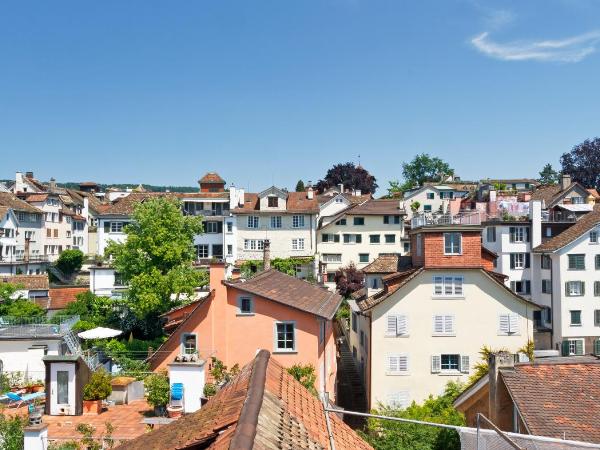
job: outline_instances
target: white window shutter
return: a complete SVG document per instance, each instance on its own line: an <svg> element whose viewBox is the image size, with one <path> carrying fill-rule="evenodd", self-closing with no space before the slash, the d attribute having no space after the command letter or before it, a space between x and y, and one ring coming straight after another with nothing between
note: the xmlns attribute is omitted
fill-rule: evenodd
<svg viewBox="0 0 600 450"><path fill-rule="evenodd" d="M401 315L397 316L397 325L396 323L397 329L397 335L404 335L408 334L408 319L406 315Z"/></svg>
<svg viewBox="0 0 600 450"><path fill-rule="evenodd" d="M444 332L444 320L442 315L434 315L433 318L433 329L434 333L439 334Z"/></svg>
<svg viewBox="0 0 600 450"><path fill-rule="evenodd" d="M431 372L434 373L439 373L441 370L441 356L439 355L433 355L431 358Z"/></svg>
<svg viewBox="0 0 600 450"><path fill-rule="evenodd" d="M392 335L397 335L398 331L397 326L397 316L393 315L388 315L387 318L387 334Z"/></svg>
<svg viewBox="0 0 600 450"><path fill-rule="evenodd" d="M398 357L394 355L390 355L389 357L388 355L388 371L391 372L397 372L399 369L399 359Z"/></svg>
<svg viewBox="0 0 600 450"><path fill-rule="evenodd" d="M519 333L519 316L520 315L512 313L514 314L510 314L509 319L510 329L510 333Z"/></svg>
<svg viewBox="0 0 600 450"><path fill-rule="evenodd" d="M461 362L460 371L463 373L469 373L470 365L469 356L467 355L462 355L461 358Z"/></svg>
<svg viewBox="0 0 600 450"><path fill-rule="evenodd" d="M444 325L444 333L446 333L450 334L454 333L454 316L452 315L447 315L445 316Z"/></svg>
<svg viewBox="0 0 600 450"><path fill-rule="evenodd" d="M510 322L509 315L507 314L500 314L499 317L499 329L500 333L507 333L509 332Z"/></svg>
<svg viewBox="0 0 600 450"><path fill-rule="evenodd" d="M408 356L406 355L401 355L398 357L399 365L399 371L403 372L407 372L408 370Z"/></svg>

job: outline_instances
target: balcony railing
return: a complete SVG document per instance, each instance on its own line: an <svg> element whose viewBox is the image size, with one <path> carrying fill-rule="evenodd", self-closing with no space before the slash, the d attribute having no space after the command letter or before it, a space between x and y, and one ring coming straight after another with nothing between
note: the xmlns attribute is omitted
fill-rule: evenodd
<svg viewBox="0 0 600 450"><path fill-rule="evenodd" d="M412 229L421 227L436 226L459 225L480 225L482 221L482 213L478 212L470 212L468 213L451 214L447 213L425 213L414 216L411 220L411 225Z"/></svg>
<svg viewBox="0 0 600 450"><path fill-rule="evenodd" d="M79 315L75 316L67 316L53 319L49 319L45 317L35 318L25 318L9 316L0 316L0 339L5 338L28 338L61 337L68 333L79 320Z"/></svg>
<svg viewBox="0 0 600 450"><path fill-rule="evenodd" d="M30 256L27 258L23 255L11 255L9 256L4 256L0 257L0 265L14 264L37 263L49 262L47 255L38 255Z"/></svg>
<svg viewBox="0 0 600 450"><path fill-rule="evenodd" d="M184 215L202 216L207 217L223 216L231 214L229 209L217 210L197 210L189 211L184 209L183 212Z"/></svg>
<svg viewBox="0 0 600 450"><path fill-rule="evenodd" d="M564 211L542 211L542 222L558 222L569 223L576 222L578 217L576 213Z"/></svg>

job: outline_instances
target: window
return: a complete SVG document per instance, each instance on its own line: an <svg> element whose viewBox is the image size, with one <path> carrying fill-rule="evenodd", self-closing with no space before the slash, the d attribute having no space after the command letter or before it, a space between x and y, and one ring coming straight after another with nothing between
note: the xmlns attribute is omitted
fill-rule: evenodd
<svg viewBox="0 0 600 450"><path fill-rule="evenodd" d="M330 283L334 283L335 281L335 272L328 272L326 275L326 282Z"/></svg>
<svg viewBox="0 0 600 450"><path fill-rule="evenodd" d="M585 293L585 283L582 281L570 281L565 283L565 295L570 297L577 296L583 296Z"/></svg>
<svg viewBox="0 0 600 450"><path fill-rule="evenodd" d="M387 374L393 375L404 374L408 374L408 355L404 354L394 354L392 355L388 355L387 360Z"/></svg>
<svg viewBox="0 0 600 450"><path fill-rule="evenodd" d="M259 228L259 217L257 216L248 216L247 219L247 227L250 228L255 228L255 229Z"/></svg>
<svg viewBox="0 0 600 450"><path fill-rule="evenodd" d="M519 333L519 315L514 313L500 313L499 316L499 334L504 335L514 335Z"/></svg>
<svg viewBox="0 0 600 450"><path fill-rule="evenodd" d="M569 254L568 257L568 269L571 270L585 270L585 255L583 254Z"/></svg>
<svg viewBox="0 0 600 450"><path fill-rule="evenodd" d="M396 242L396 235L392 234L386 234L385 237L385 243L388 244L392 244Z"/></svg>
<svg viewBox="0 0 600 450"><path fill-rule="evenodd" d="M368 263L369 261L369 254L367 253L363 253L359 254L359 262L362 263Z"/></svg>
<svg viewBox="0 0 600 450"><path fill-rule="evenodd" d="M364 217L354 217L353 220L353 224L356 226L361 226L365 224Z"/></svg>
<svg viewBox="0 0 600 450"><path fill-rule="evenodd" d="M584 355L583 340L581 339L574 339L568 340L563 341L563 356L578 355Z"/></svg>
<svg viewBox="0 0 600 450"><path fill-rule="evenodd" d="M600 327L600 310L596 309L598 310L594 310L594 326L598 327L599 325Z"/></svg>
<svg viewBox="0 0 600 450"><path fill-rule="evenodd" d="M322 255L323 259L323 262L330 263L341 263L342 259L342 255L340 254L324 254Z"/></svg>
<svg viewBox="0 0 600 450"><path fill-rule="evenodd" d="M594 296L600 296L600 281L594 281Z"/></svg>
<svg viewBox="0 0 600 450"><path fill-rule="evenodd" d="M321 240L323 241L321 242L340 242L340 236L336 234L322 234Z"/></svg>
<svg viewBox="0 0 600 450"><path fill-rule="evenodd" d="M496 242L496 227L487 227L487 241L490 242Z"/></svg>
<svg viewBox="0 0 600 450"><path fill-rule="evenodd" d="M552 287L551 280L549 279L542 279L542 293L547 294L551 294L552 292Z"/></svg>
<svg viewBox="0 0 600 450"><path fill-rule="evenodd" d="M229 256L233 255L233 245L229 244L227 246L227 255Z"/></svg>
<svg viewBox="0 0 600 450"><path fill-rule="evenodd" d="M529 242L529 227L509 227L509 241L518 243L521 242Z"/></svg>
<svg viewBox="0 0 600 450"><path fill-rule="evenodd" d="M293 215L292 220L292 227L295 228L299 228L304 227L305 220L304 219L304 215Z"/></svg>
<svg viewBox="0 0 600 450"><path fill-rule="evenodd" d="M345 226L347 224L347 220L348 219L345 218L341 219L335 222L335 225Z"/></svg>
<svg viewBox="0 0 600 450"><path fill-rule="evenodd" d="M596 231L592 231L589 233L589 237L590 243L598 243L598 234Z"/></svg>
<svg viewBox="0 0 600 450"><path fill-rule="evenodd" d="M384 215L383 218L383 223L386 224L400 224L400 216L398 215L394 215L390 216L388 215Z"/></svg>
<svg viewBox="0 0 600 450"><path fill-rule="evenodd" d="M600 270L600 254L596 254L598 255L595 255L595 268L596 270Z"/></svg>
<svg viewBox="0 0 600 450"><path fill-rule="evenodd" d="M432 210L432 206L430 205L424 205L423 207L423 211L426 212L431 212Z"/></svg>
<svg viewBox="0 0 600 450"><path fill-rule="evenodd" d="M541 269L551 269L551 257L548 255L542 255L541 260Z"/></svg>
<svg viewBox="0 0 600 450"><path fill-rule="evenodd" d="M423 252L423 247L422 236L421 234L417 234L416 238L416 252L417 256L422 256Z"/></svg>
<svg viewBox="0 0 600 450"><path fill-rule="evenodd" d="M530 253L510 253L510 269L524 269L530 267Z"/></svg>
<svg viewBox="0 0 600 450"><path fill-rule="evenodd" d="M372 234L374 235L369 235L369 240L371 244L379 244L380 242L380 235L378 235Z"/></svg>
<svg viewBox="0 0 600 450"><path fill-rule="evenodd" d="M427 193L426 196L427 199L433 199L435 198L435 194L431 192L429 193Z"/></svg>
<svg viewBox="0 0 600 450"><path fill-rule="evenodd" d="M460 364L460 355L456 354L441 354L441 371L458 371Z"/></svg>
<svg viewBox="0 0 600 450"><path fill-rule="evenodd" d="M284 352L288 352L295 351L295 326L294 322L280 322L275 324L276 333L275 340L275 351Z"/></svg>
<svg viewBox="0 0 600 450"><path fill-rule="evenodd" d="M221 244L212 244L212 257L215 258L222 259L223 257L223 245Z"/></svg>
<svg viewBox="0 0 600 450"><path fill-rule="evenodd" d="M205 223L204 221L205 232L208 233L212 234L221 233L222 231L222 222L212 221L206 221Z"/></svg>
<svg viewBox="0 0 600 450"><path fill-rule="evenodd" d="M512 290L516 293L529 295L531 292L531 284L530 280L529 280L523 279L525 280L518 280L512 281L510 282L511 290Z"/></svg>
<svg viewBox="0 0 600 450"><path fill-rule="evenodd" d="M410 251L410 243L408 242L404 242L403 245L403 250L406 254L407 253Z"/></svg>
<svg viewBox="0 0 600 450"><path fill-rule="evenodd" d="M585 198L577 196L579 197L571 197L571 203L574 204L582 204L584 203L584 199Z"/></svg>
<svg viewBox="0 0 600 450"><path fill-rule="evenodd" d="M463 276L445 276L439 275L433 277L434 291L433 296L440 297L461 297L463 294Z"/></svg>
<svg viewBox="0 0 600 450"><path fill-rule="evenodd" d="M197 352L197 339L196 334L188 333L182 334L182 354L193 354Z"/></svg>
<svg viewBox="0 0 600 450"><path fill-rule="evenodd" d="M546 230L546 237L552 237L552 229L549 227L547 227Z"/></svg>
<svg viewBox="0 0 600 450"><path fill-rule="evenodd" d="M343 236L345 245L346 244L362 243L362 236L359 234L344 234Z"/></svg>
<svg viewBox="0 0 600 450"><path fill-rule="evenodd" d="M278 207L278 202L279 198L275 196L269 196L268 199L268 207Z"/></svg>
<svg viewBox="0 0 600 450"><path fill-rule="evenodd" d="M240 297L238 300L238 314L243 315L248 315L253 314L253 303L251 298L249 297Z"/></svg>
<svg viewBox="0 0 600 450"><path fill-rule="evenodd" d="M110 232L113 233L121 233L123 230L123 222L110 222Z"/></svg>
<svg viewBox="0 0 600 450"><path fill-rule="evenodd" d="M305 242L304 238L294 238L296 239L292 239L292 250L304 250L304 242Z"/></svg>
<svg viewBox="0 0 600 450"><path fill-rule="evenodd" d="M410 406L409 393L408 391L402 391L398 392L388 393L386 397L386 403L388 407L396 409L404 409Z"/></svg>
<svg viewBox="0 0 600 450"><path fill-rule="evenodd" d="M408 334L408 320L406 315L399 315L391 314L387 316L387 327L386 336L394 337Z"/></svg>
<svg viewBox="0 0 600 450"><path fill-rule="evenodd" d="M569 310L570 316L570 326L580 326L582 325L581 318L581 310L571 310L570 312Z"/></svg>
<svg viewBox="0 0 600 450"><path fill-rule="evenodd" d="M233 223L231 222L227 222L226 224L226 228L228 233L232 233Z"/></svg>
<svg viewBox="0 0 600 450"><path fill-rule="evenodd" d="M54 229L54 238L58 238L59 236L59 231L58 229Z"/></svg>
<svg viewBox="0 0 600 450"><path fill-rule="evenodd" d="M444 233L444 253L447 255L460 255L462 250L461 245L461 233L454 232L452 233Z"/></svg>
<svg viewBox="0 0 600 450"><path fill-rule="evenodd" d="M433 315L433 335L454 335L455 332L454 327L454 315Z"/></svg>
<svg viewBox="0 0 600 450"><path fill-rule="evenodd" d="M271 228L281 228L282 226L282 217L280 216L272 216L271 219Z"/></svg>
<svg viewBox="0 0 600 450"><path fill-rule="evenodd" d="M63 405L65 404L69 404L69 371L56 371L57 395L57 404Z"/></svg>
<svg viewBox="0 0 600 450"><path fill-rule="evenodd" d="M203 244L199 245L196 245L196 253L198 258L208 258L209 256L209 248L208 244Z"/></svg>
<svg viewBox="0 0 600 450"><path fill-rule="evenodd" d="M244 250L263 250L264 248L264 241L262 240L246 239L244 241Z"/></svg>

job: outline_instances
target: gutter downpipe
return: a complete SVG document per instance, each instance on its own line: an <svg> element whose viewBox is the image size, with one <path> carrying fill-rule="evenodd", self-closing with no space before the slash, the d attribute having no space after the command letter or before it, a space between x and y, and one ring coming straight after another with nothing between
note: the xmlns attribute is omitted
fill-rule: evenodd
<svg viewBox="0 0 600 450"><path fill-rule="evenodd" d="M326 422L326 426L329 439L330 446L330 450L336 450L334 437L332 431L329 414L329 412L334 411L328 407L329 403L329 397L328 392L324 392L323 399L323 403Z"/></svg>

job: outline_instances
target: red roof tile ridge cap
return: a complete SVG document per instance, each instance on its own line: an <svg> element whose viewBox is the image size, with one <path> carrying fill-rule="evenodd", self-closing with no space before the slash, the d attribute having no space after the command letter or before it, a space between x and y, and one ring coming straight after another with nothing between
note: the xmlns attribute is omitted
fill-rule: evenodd
<svg viewBox="0 0 600 450"><path fill-rule="evenodd" d="M243 450L252 450L254 443L259 416L264 396L268 364L270 357L270 353L264 349L259 351L254 360L251 373L246 397L240 413L235 432L230 444L229 448Z"/></svg>

